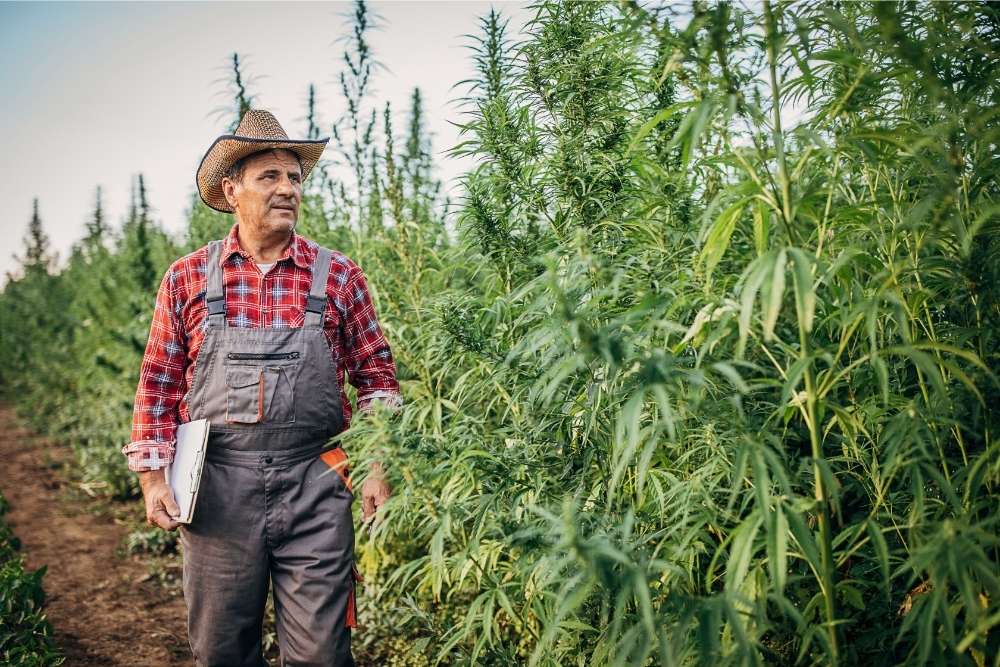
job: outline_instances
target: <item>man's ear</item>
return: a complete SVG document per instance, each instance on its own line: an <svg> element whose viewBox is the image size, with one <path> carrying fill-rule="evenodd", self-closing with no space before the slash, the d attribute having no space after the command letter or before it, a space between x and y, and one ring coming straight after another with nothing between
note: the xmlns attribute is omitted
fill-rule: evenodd
<svg viewBox="0 0 1000 667"><path fill-rule="evenodd" d="M232 180L225 176L222 180L221 184L223 192L228 204L233 208L237 208L237 201L235 193L236 185Z"/></svg>

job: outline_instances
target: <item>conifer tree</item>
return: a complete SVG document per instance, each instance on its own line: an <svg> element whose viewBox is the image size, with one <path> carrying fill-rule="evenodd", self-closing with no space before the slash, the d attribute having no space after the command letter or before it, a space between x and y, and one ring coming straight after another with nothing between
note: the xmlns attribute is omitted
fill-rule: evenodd
<svg viewBox="0 0 1000 667"><path fill-rule="evenodd" d="M94 209L91 216L86 223L85 230L84 244L87 249L95 249L103 246L108 232L102 197L102 190L101 186L97 186L95 196L95 200Z"/></svg>
<svg viewBox="0 0 1000 667"><path fill-rule="evenodd" d="M138 188L138 206L137 217L135 221L136 249L136 275L141 288L148 291L155 290L158 279L154 265L152 242L150 236L150 228L152 224L150 216L150 207L145 186L144 175L140 173L137 180Z"/></svg>
<svg viewBox="0 0 1000 667"><path fill-rule="evenodd" d="M52 269L55 258L51 251L51 245L49 237L45 232L39 211L39 202L37 197L33 199L32 214L23 242L25 249L23 257L14 256L18 261L22 271L25 275L39 271L47 273Z"/></svg>

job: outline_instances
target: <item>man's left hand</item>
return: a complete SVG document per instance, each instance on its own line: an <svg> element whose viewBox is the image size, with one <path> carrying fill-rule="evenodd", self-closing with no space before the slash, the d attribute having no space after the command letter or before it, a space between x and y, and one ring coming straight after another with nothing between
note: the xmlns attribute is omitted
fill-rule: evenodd
<svg viewBox="0 0 1000 667"><path fill-rule="evenodd" d="M362 502L363 524L374 524L377 509L382 506L391 494L391 488L385 479L380 463L373 462L370 469L370 473L362 486Z"/></svg>

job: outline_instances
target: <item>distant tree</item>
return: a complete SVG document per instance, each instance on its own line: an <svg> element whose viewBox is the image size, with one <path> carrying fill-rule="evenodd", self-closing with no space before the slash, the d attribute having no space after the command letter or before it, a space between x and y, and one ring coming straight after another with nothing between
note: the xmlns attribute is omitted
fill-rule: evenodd
<svg viewBox="0 0 1000 667"><path fill-rule="evenodd" d="M32 216L24 240L25 252L23 257L14 256L26 275L33 271L41 270L47 273L53 268L55 257L51 250L50 240L43 228L43 224L39 212L39 202L37 196L33 201Z"/></svg>
<svg viewBox="0 0 1000 667"><path fill-rule="evenodd" d="M348 67L338 74L343 95L347 103L347 111L336 122L333 129L333 135L341 146L338 127L345 118L349 122L352 135L349 150L340 149L355 177L356 187L354 208L358 214L358 230L366 228L367 205L373 203L370 197L365 197L369 184L365 174L373 170L365 164L365 157L371 154L372 134L376 124L376 114L373 108L367 123L362 129L362 103L369 90L370 78L375 67L379 66L373 55L366 37L367 30L378 27L377 15L371 12L363 0L359 0L354 4L352 49L344 52L343 58Z"/></svg>
<svg viewBox="0 0 1000 667"><path fill-rule="evenodd" d="M321 158L314 167L313 173L305 185L305 193L312 195L319 196L328 191L328 184L329 178L328 173L327 160ZM316 90L314 84L309 84L307 95L307 112L306 116L307 126L307 138L313 140L322 138L316 107Z"/></svg>
<svg viewBox="0 0 1000 667"><path fill-rule="evenodd" d="M411 97L408 132L404 151L400 160L406 183L404 194L409 218L418 223L434 221L440 228L440 233L444 234L445 221L450 202L447 197L439 201L443 183L434 177L431 138L425 126L425 114L420 88L414 88Z"/></svg>
<svg viewBox="0 0 1000 667"><path fill-rule="evenodd" d="M85 225L86 233L84 240L84 246L88 248L102 246L108 231L105 214L103 209L102 190L101 186L97 186L95 197L95 206L91 217Z"/></svg>
<svg viewBox="0 0 1000 667"><path fill-rule="evenodd" d="M133 187L133 200L130 213L130 218L126 226L134 237L131 254L133 271L140 288L147 290L155 290L158 278L156 269L154 265L152 244L150 237L150 213L151 209L147 196L143 173L137 176L137 191Z"/></svg>
<svg viewBox="0 0 1000 667"><path fill-rule="evenodd" d="M233 103L214 108L212 114L222 118L230 118L227 130L231 134L237 129L243 116L256 102L257 96L249 91L258 78L244 74L246 59L234 51L227 66L228 74L216 81L222 81L226 83L225 89L216 95L231 99Z"/></svg>

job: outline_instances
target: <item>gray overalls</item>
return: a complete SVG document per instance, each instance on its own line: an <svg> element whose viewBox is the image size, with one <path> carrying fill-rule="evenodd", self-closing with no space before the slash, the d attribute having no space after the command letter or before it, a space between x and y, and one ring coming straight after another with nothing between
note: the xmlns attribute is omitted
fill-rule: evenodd
<svg viewBox="0 0 1000 667"><path fill-rule="evenodd" d="M208 243L206 335L196 361L189 401L191 419L207 418L212 426L192 523L178 529L183 552L183 591L188 610L189 641L198 667L263 667L262 626L269 577L273 587L278 641L284 667L353 666L349 626L354 624L354 531L351 508L354 498L344 469L335 472L327 462L343 454L326 443L344 423L335 367L323 331L323 314L327 304L326 288L331 252L320 247L314 265L302 328L232 328L226 323L219 240Z"/></svg>

